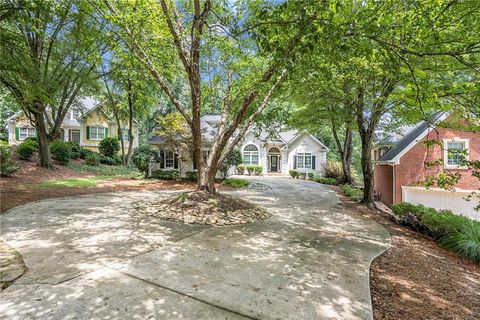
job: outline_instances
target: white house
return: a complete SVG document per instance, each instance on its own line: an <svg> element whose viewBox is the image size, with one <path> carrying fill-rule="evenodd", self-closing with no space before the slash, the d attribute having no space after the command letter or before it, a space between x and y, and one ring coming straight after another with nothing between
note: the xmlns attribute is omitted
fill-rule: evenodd
<svg viewBox="0 0 480 320"><path fill-rule="evenodd" d="M289 170L295 169L301 172L321 172L323 165L326 161L327 147L309 133L292 130L279 132L273 135L268 133L267 130L254 130L250 129L245 135L238 147L242 153L242 157L245 165L262 165L264 174L282 174L287 175ZM195 170L194 166L191 160L182 162L180 157L167 150L162 150L161 153L160 163L157 163L155 169L179 169L182 174L186 172ZM220 121L220 116L214 115L208 115L201 118L201 125L206 139L213 139L217 131L216 129ZM161 137L152 137L148 142L153 145L161 145ZM208 147L205 147L205 154L208 153Z"/></svg>

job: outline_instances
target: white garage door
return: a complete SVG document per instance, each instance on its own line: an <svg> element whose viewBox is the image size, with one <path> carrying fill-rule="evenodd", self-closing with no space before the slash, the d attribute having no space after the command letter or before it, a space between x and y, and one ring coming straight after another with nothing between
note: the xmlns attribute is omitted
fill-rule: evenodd
<svg viewBox="0 0 480 320"><path fill-rule="evenodd" d="M470 201L465 200L471 193L471 191L465 191L465 190L453 192L434 188L429 189L418 187L414 187L402 186L402 198L404 202L416 204L421 204L427 207L438 209L448 209L457 214L463 215L480 221L480 212L475 211L474 208L478 203L479 199L475 197Z"/></svg>

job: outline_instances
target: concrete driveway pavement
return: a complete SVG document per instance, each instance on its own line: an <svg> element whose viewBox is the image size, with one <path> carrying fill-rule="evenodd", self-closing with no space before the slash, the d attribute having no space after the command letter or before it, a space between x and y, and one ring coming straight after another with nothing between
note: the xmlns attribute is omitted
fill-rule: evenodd
<svg viewBox="0 0 480 320"><path fill-rule="evenodd" d="M45 200L15 208L0 217L2 238L22 253L28 272L0 294L0 317L11 319L116 319L120 318L191 319L367 319L372 317L368 279L370 261L389 246L389 234L381 226L344 209L334 191L317 183L280 177L251 178L253 186L234 193L271 209L273 216L265 222L241 226L219 227L183 225L151 218L135 212L132 204L143 199L168 196L171 192L130 192L79 196Z"/></svg>

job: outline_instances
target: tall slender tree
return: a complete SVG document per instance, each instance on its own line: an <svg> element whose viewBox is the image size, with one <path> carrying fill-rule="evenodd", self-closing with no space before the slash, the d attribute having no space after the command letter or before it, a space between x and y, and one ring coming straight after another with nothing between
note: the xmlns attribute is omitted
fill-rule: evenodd
<svg viewBox="0 0 480 320"><path fill-rule="evenodd" d="M125 43L129 45L153 76L180 114L184 117L192 132L195 156L198 170L198 189L215 192L214 180L218 169L227 154L241 139L258 115L263 112L285 76L292 52L288 46L280 47L273 53L262 52L256 43L248 24L260 8L243 2L216 2L195 0L189 3L160 0L158 4L148 1L144 3L149 11L158 11L162 13L154 30L158 30L160 25L166 24L168 36L161 45L157 43L157 49L152 51L143 40L135 35L131 21L136 20L131 17L142 10L129 8L106 0L107 14L115 24L121 27ZM172 43L189 84L190 97L189 106L179 101L172 90L167 74L157 67L154 59L158 50L162 50L163 45L168 46ZM211 145L208 157L204 160L203 153L204 141L203 141L200 117L205 110L205 103L213 100L220 101L217 111L222 117ZM207 87L213 83L218 89L209 92ZM292 44L298 38L293 38L285 43ZM222 93L214 98L211 92Z"/></svg>

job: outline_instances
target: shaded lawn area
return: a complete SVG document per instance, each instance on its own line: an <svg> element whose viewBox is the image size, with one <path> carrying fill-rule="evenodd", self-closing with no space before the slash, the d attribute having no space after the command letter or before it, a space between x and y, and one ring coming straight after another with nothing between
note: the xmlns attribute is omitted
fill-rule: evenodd
<svg viewBox="0 0 480 320"><path fill-rule="evenodd" d="M79 188L96 187L98 178L93 177L91 178L77 178L61 179L57 179L49 180L35 184L29 185L29 187L39 188L66 187L75 187Z"/></svg>

